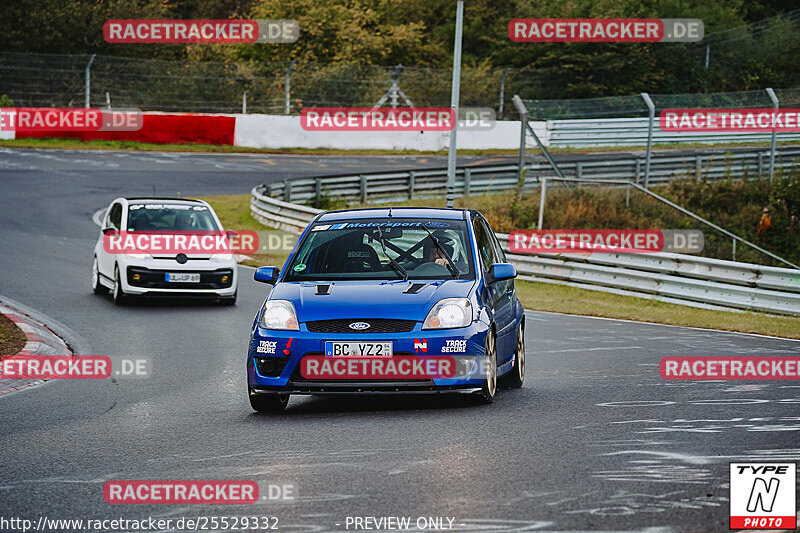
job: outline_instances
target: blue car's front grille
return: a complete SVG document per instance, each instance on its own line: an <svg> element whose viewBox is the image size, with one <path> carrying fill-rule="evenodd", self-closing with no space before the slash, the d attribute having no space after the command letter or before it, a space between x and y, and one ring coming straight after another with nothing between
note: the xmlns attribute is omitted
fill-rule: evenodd
<svg viewBox="0 0 800 533"><path fill-rule="evenodd" d="M386 333L409 332L413 330L416 324L415 320L393 319L370 319L355 318L351 319L336 319L312 321L306 322L306 327L310 332L327 333ZM350 324L358 324L362 327L356 328L351 328ZM369 324L369 327L363 328L363 324Z"/></svg>

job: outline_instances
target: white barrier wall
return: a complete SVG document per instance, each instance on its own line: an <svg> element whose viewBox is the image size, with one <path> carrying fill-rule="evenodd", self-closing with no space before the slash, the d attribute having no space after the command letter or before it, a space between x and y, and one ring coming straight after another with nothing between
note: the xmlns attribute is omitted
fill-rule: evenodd
<svg viewBox="0 0 800 533"><path fill-rule="evenodd" d="M299 116L249 114L236 116L234 142L236 146L260 148L316 148L438 151L449 148L449 132L391 132L385 131L365 132L307 131L302 129ZM490 131L458 131L457 144L459 149L515 149L519 148L520 128L520 121L500 121ZM531 123L544 143L549 139L545 122Z"/></svg>

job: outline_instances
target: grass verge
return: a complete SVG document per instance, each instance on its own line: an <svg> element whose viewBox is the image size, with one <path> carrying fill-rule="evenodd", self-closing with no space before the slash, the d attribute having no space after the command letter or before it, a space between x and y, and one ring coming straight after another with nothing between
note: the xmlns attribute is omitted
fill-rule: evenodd
<svg viewBox="0 0 800 533"><path fill-rule="evenodd" d="M261 231L268 229L251 216L250 209L250 195L210 196L201 197L213 207L220 219L225 229L232 229L240 231ZM288 254L250 254L248 258L240 263L252 267L262 266L275 266L282 267L288 257Z"/></svg>
<svg viewBox="0 0 800 533"><path fill-rule="evenodd" d="M362 150L290 148L270 149L208 144L160 144L131 141L83 141L75 139L41 138L0 140L0 147L75 150L151 151L161 152L214 153L290 154L351 156L376 155L447 155L447 150L433 151L401 150ZM597 147L589 149L581 148L550 148L549 152L559 154L590 153L605 153L643 151L643 146L631 147ZM459 150L459 155L487 156L503 156L510 157L518 155L518 149L489 149L485 150ZM655 150L679 150L697 148L715 148L720 146L698 143L667 143L655 146ZM735 148L764 147L764 143L738 143ZM776 143L780 146L800 144L797 140Z"/></svg>
<svg viewBox="0 0 800 533"><path fill-rule="evenodd" d="M786 317L748 312L742 313L701 309L629 296L620 295L562 285L518 280L517 285L519 298L526 309L590 316L625 319L674 325L725 330L800 339L800 317ZM225 228L243 230L261 230L266 229L250 215L249 195L211 196L202 198L214 206ZM283 266L288 255L259 254L244 263L251 266L270 265ZM438 204L438 200L413 202L417 205Z"/></svg>
<svg viewBox="0 0 800 533"><path fill-rule="evenodd" d="M27 339L25 334L14 322L10 320L4 315L0 314L0 357L14 355L22 349L26 343Z"/></svg>

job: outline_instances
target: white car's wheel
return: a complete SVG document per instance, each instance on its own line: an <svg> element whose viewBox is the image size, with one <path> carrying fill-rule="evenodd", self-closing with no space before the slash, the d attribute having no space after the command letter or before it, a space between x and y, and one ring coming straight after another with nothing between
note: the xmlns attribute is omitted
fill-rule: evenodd
<svg viewBox="0 0 800 533"><path fill-rule="evenodd" d="M123 290L121 285L119 269L116 265L115 268L114 287L112 292L113 298L113 302L117 305L123 305L126 301L126 295Z"/></svg>
<svg viewBox="0 0 800 533"><path fill-rule="evenodd" d="M99 271L98 260L96 255L93 260L92 269L92 275L91 284L94 294L102 294L108 291L104 286L100 284L99 275L100 277Z"/></svg>

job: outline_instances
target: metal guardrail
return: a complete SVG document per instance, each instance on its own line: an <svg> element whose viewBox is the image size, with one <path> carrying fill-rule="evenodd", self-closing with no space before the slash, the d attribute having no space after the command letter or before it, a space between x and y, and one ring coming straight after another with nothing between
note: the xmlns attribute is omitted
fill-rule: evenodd
<svg viewBox="0 0 800 533"><path fill-rule="evenodd" d="M549 148L616 146L642 146L646 144L649 120L646 116L636 118L608 118L546 120ZM674 143L770 143L772 133L766 132L667 132L657 128L653 131L653 144ZM800 141L800 133L777 133L777 142L792 141Z"/></svg>
<svg viewBox="0 0 800 533"><path fill-rule="evenodd" d="M267 184L265 191L269 197L278 197L287 202L310 202L318 206L324 197L374 203L383 203L406 199L440 197L444 194L447 182L447 168L334 175L288 180ZM712 150L688 154L654 153L651 160L650 184L664 183L682 177L710 180L765 174L769 165L769 151L764 149L730 151ZM640 183L644 178L645 156L623 156L609 154L602 159L592 156L559 161L558 165L565 176L595 181L599 184L622 180ZM456 169L455 195L466 196L516 189L519 185L518 180L519 168L517 164L463 166ZM522 191L536 190L539 186L539 178L556 176L551 166L544 161L527 163ZM777 151L776 167L788 170L800 167L800 147L785 147Z"/></svg>
<svg viewBox="0 0 800 533"><path fill-rule="evenodd" d="M508 253L508 258L516 267L521 279L566 284L594 290L615 292L697 307L734 310L747 310L790 315L800 315L800 270L761 266L753 264L668 253L626 254L609 254L601 253L516 255ZM262 185L252 190L251 209L254 217L266 225L279 228L299 234L320 210L275 199L266 194L269 187ZM498 239L508 252L508 235L498 234Z"/></svg>

